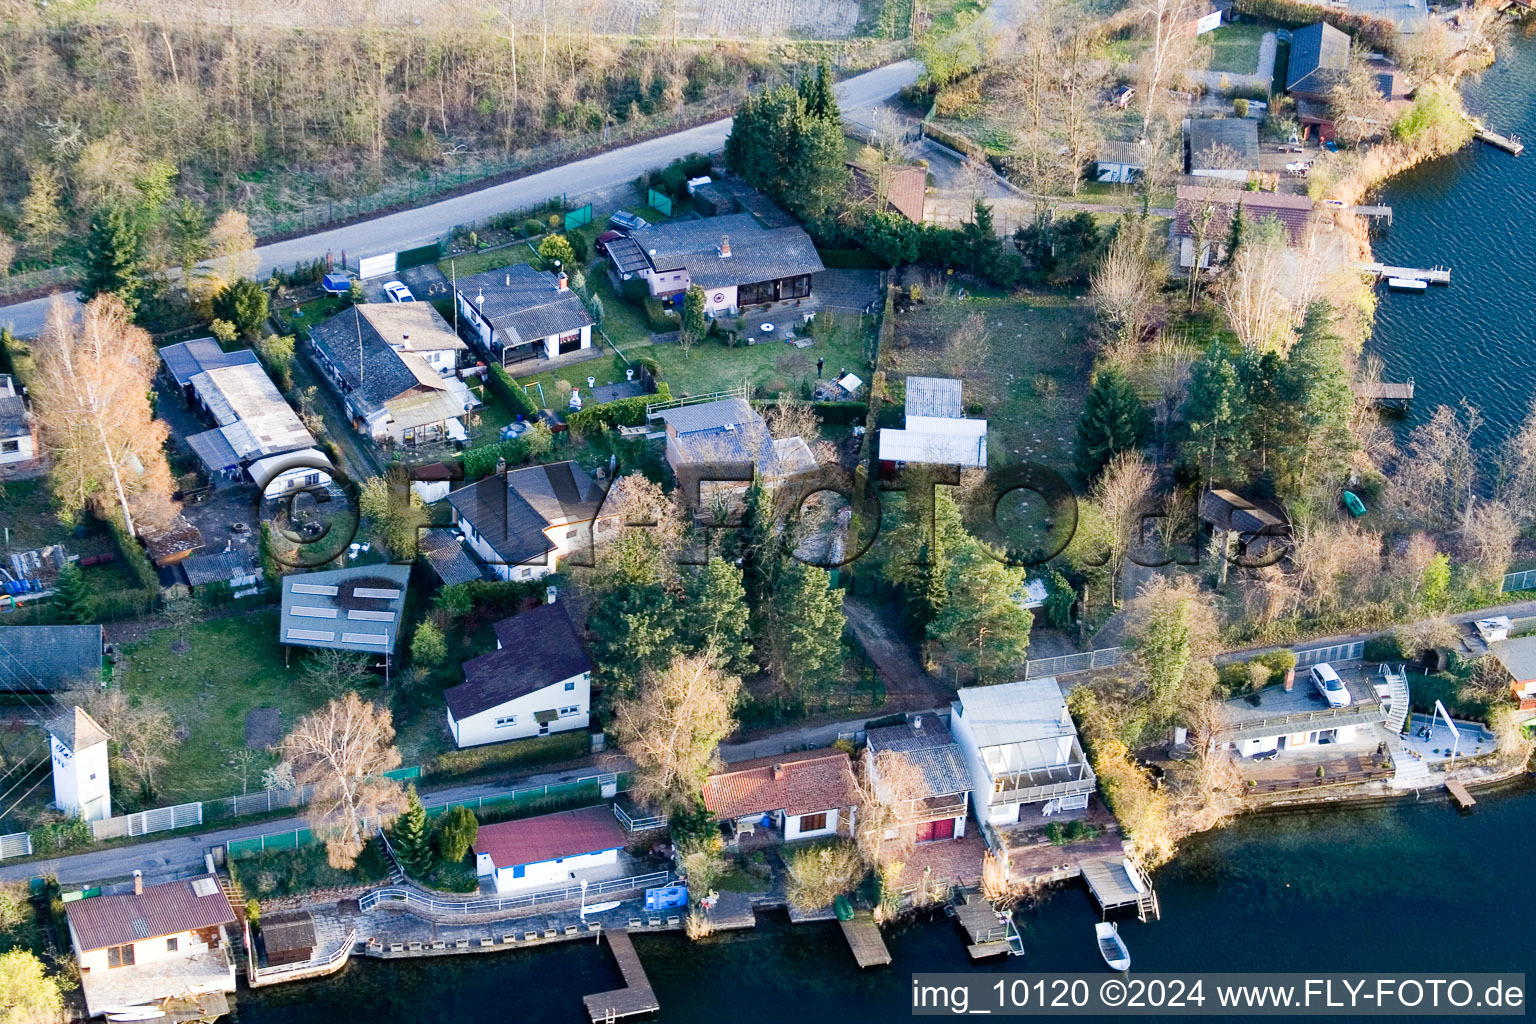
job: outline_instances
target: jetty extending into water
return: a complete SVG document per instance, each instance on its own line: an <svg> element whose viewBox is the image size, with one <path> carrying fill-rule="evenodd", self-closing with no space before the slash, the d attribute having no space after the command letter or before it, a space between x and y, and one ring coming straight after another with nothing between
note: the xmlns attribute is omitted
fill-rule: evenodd
<svg viewBox="0 0 1536 1024"><path fill-rule="evenodd" d="M1438 285L1450 285L1451 270L1443 266L1425 269L1391 266L1374 262L1363 262L1356 264L1357 269L1378 277L1397 278L1421 280Z"/></svg>
<svg viewBox="0 0 1536 1024"><path fill-rule="evenodd" d="M1392 407L1406 407L1414 397L1415 385L1413 378L1409 378L1406 382L1385 382L1379 381L1357 382L1352 385L1352 389L1358 399L1377 405Z"/></svg>
<svg viewBox="0 0 1536 1024"><path fill-rule="evenodd" d="M1472 796L1463 783L1455 780L1446 780L1445 787L1460 810L1469 810L1476 804L1476 800Z"/></svg>
<svg viewBox="0 0 1536 1024"><path fill-rule="evenodd" d="M586 996L584 1001L592 1022L611 1022L621 1018L654 1012L659 1009L659 1004L627 931L621 928L606 930L605 935L625 981L625 987L611 991Z"/></svg>
<svg viewBox="0 0 1536 1024"><path fill-rule="evenodd" d="M858 910L850 920L838 920L841 930L860 968L890 964L892 959L870 910Z"/></svg>

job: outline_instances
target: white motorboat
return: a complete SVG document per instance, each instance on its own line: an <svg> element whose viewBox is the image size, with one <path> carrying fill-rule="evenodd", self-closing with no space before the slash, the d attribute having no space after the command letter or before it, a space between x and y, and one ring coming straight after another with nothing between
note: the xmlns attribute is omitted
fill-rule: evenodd
<svg viewBox="0 0 1536 1024"><path fill-rule="evenodd" d="M1115 925L1107 922L1100 922L1095 925L1096 937L1101 954L1109 967L1117 972L1129 970L1131 961L1128 950Z"/></svg>
<svg viewBox="0 0 1536 1024"><path fill-rule="evenodd" d="M621 901L607 901L594 904L586 904L582 909L582 914L591 914L605 912L616 908L620 905Z"/></svg>
<svg viewBox="0 0 1536 1024"><path fill-rule="evenodd" d="M1429 283L1425 280L1414 278L1390 277L1387 282L1390 290L1419 293L1427 291Z"/></svg>
<svg viewBox="0 0 1536 1024"><path fill-rule="evenodd" d="M106 1020L113 1022L132 1022L156 1020L166 1016L165 1011L159 1007L149 1006L134 1006L108 1010L104 1013Z"/></svg>

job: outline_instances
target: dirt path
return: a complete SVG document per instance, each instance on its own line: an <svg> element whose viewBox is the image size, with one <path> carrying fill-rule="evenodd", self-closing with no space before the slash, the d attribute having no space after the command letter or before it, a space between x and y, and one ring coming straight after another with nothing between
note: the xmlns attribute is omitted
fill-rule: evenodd
<svg viewBox="0 0 1536 1024"><path fill-rule="evenodd" d="M884 620L879 610L859 599L845 598L844 610L849 625L872 660L886 688L890 710L920 710L943 706L954 698L955 690L923 669L911 644Z"/></svg>

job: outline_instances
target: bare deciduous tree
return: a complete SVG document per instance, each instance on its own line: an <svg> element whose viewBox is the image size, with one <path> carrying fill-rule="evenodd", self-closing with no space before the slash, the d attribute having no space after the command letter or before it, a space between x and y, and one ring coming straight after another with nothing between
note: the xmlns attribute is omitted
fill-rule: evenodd
<svg viewBox="0 0 1536 1024"><path fill-rule="evenodd" d="M292 766L297 783L315 787L307 816L314 834L324 841L330 866L345 870L351 868L367 842L367 826L388 824L406 805L406 795L399 783L383 774L401 764L401 756L393 744L395 732L390 711L364 700L354 692L349 692L301 720L283 742L283 760Z"/></svg>
<svg viewBox="0 0 1536 1024"><path fill-rule="evenodd" d="M1112 354L1127 354L1140 338L1153 306L1160 278L1137 232L1121 231L1114 238L1090 281L1090 295L1101 322L1109 335Z"/></svg>
<svg viewBox="0 0 1536 1024"><path fill-rule="evenodd" d="M1295 318L1295 310L1283 286L1288 274L1288 255L1282 229L1271 221L1252 226L1236 255L1230 254L1228 266L1216 291L1217 300L1241 343L1247 348L1261 352L1275 350L1283 354L1289 350ZM1261 224L1272 223L1266 231Z"/></svg>
<svg viewBox="0 0 1536 1024"><path fill-rule="evenodd" d="M990 352L991 336L984 314L974 313L966 317L957 330L945 342L945 370L953 377L964 380L983 366Z"/></svg>
<svg viewBox="0 0 1536 1024"><path fill-rule="evenodd" d="M694 654L676 656L665 669L647 673L635 698L616 702L613 712L613 729L623 751L636 762L631 785L637 799L668 812L693 809L700 797L704 783L718 762L717 745L737 727L734 713L741 681L717 667L718 657L712 648Z"/></svg>
<svg viewBox="0 0 1536 1024"><path fill-rule="evenodd" d="M1106 525L1110 556L1109 562L1111 602L1117 604L1117 583L1129 553L1140 541L1149 498L1155 479L1155 472L1139 452L1121 452L1112 459L1094 485L1092 499Z"/></svg>
<svg viewBox="0 0 1536 1024"><path fill-rule="evenodd" d="M305 667L301 678L304 685L328 697L340 697L346 692L358 689L371 678L368 655L357 652L327 648L312 648L305 652Z"/></svg>
<svg viewBox="0 0 1536 1024"><path fill-rule="evenodd" d="M1399 500L1404 506L1425 516L1433 526L1461 526L1474 504L1478 460L1472 444L1472 437L1481 426L1482 416L1476 408L1463 401L1459 409L1444 405L1437 407L1430 420L1411 431L1405 455L1395 475Z"/></svg>
<svg viewBox="0 0 1536 1024"><path fill-rule="evenodd" d="M1476 581L1488 590L1498 592L1513 557L1515 544L1520 534L1520 526L1512 510L1501 502L1484 502L1476 503L1465 518L1461 532L1462 543L1467 552L1468 562L1476 571Z"/></svg>
<svg viewBox="0 0 1536 1024"><path fill-rule="evenodd" d="M77 322L58 298L52 304L37 348L38 366L31 390L43 445L53 460L52 486L59 505L67 516L78 516L88 505L109 516L114 506L129 533L151 532L172 522L178 509L170 497L174 485L162 446L169 432L165 422L155 418L148 396L159 360L149 334L132 324L124 305L114 296L105 293L86 304Z"/></svg>
<svg viewBox="0 0 1536 1024"><path fill-rule="evenodd" d="M1194 11L1194 0L1135 0L1131 7L1140 25L1143 36L1150 44L1140 60L1140 96L1144 133L1161 108L1162 93L1178 69L1186 64L1193 41L1187 34L1187 25Z"/></svg>
<svg viewBox="0 0 1536 1024"><path fill-rule="evenodd" d="M180 742L170 710L162 703L145 697L135 700L118 688L101 690L98 686L85 694L82 703L85 709L112 737L110 751L119 768L134 779L141 793L150 797L156 792L156 775L168 762L167 756Z"/></svg>
<svg viewBox="0 0 1536 1024"><path fill-rule="evenodd" d="M210 230L208 238L209 256L202 278L205 294L211 295L234 281L255 275L260 259L255 253L256 241L245 214L236 210L228 210L219 216Z"/></svg>
<svg viewBox="0 0 1536 1024"><path fill-rule="evenodd" d="M1529 409L1519 429L1506 441L1500 456L1496 494L1516 515L1523 525L1536 521L1536 398L1533 398Z"/></svg>

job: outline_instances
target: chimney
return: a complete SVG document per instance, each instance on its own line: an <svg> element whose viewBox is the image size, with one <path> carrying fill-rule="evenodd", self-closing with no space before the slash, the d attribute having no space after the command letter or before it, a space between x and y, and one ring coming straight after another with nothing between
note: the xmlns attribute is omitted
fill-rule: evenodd
<svg viewBox="0 0 1536 1024"><path fill-rule="evenodd" d="M557 291L564 292L568 290L568 275L562 270L557 277Z"/></svg>
<svg viewBox="0 0 1536 1024"><path fill-rule="evenodd" d="M496 471L497 475L505 478L507 473L507 462L504 458L499 457L496 466Z"/></svg>
<svg viewBox="0 0 1536 1024"><path fill-rule="evenodd" d="M143 891L143 884L142 871L137 869L133 871L133 887L135 895L142 895Z"/></svg>
<svg viewBox="0 0 1536 1024"><path fill-rule="evenodd" d="M772 770L774 780L777 781L782 780L784 776L784 765L781 763L774 765Z"/></svg>
<svg viewBox="0 0 1536 1024"><path fill-rule="evenodd" d="M912 721L912 727L915 732L921 732L923 728L923 715L916 715Z"/></svg>
<svg viewBox="0 0 1536 1024"><path fill-rule="evenodd" d="M1284 676L1283 683L1284 692L1291 692L1293 691L1296 672L1294 667L1286 669Z"/></svg>
<svg viewBox="0 0 1536 1024"><path fill-rule="evenodd" d="M728 258L732 255L728 236L723 235L719 248L719 256L722 258Z"/></svg>

